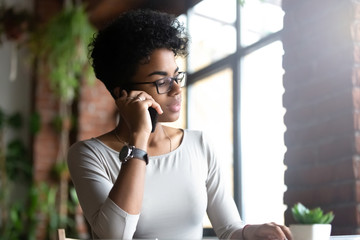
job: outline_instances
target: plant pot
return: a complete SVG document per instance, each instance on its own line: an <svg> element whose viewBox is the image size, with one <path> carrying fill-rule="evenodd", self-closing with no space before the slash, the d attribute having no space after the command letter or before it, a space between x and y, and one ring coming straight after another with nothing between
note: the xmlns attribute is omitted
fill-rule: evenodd
<svg viewBox="0 0 360 240"><path fill-rule="evenodd" d="M291 232L294 240L328 240L330 239L331 231L331 224L291 224L290 227Z"/></svg>

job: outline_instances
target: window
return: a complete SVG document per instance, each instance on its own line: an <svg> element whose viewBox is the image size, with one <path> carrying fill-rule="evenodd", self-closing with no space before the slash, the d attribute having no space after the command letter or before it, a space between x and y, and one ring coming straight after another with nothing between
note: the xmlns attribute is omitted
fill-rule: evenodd
<svg viewBox="0 0 360 240"><path fill-rule="evenodd" d="M233 142L232 107L232 72L230 68L227 68L223 70L195 82L188 90L188 99L192 102L188 106L188 128L193 129L200 129L204 131L208 137L212 139L213 144L216 145L218 150L221 150L222 161L221 162L222 167L227 174L225 179L230 192L233 192Z"/></svg>
<svg viewBox="0 0 360 240"><path fill-rule="evenodd" d="M193 72L197 71L235 52L236 50L236 29L234 25L236 18L236 1L231 1L227 0L223 1L215 0L203 0L188 12L188 29L191 37L190 52L188 60L188 71Z"/></svg>
<svg viewBox="0 0 360 240"><path fill-rule="evenodd" d="M246 0L244 6L240 8L240 21L241 43L242 46L248 46L255 43L259 41L263 38L269 36L274 33L282 29L284 13L281 8L281 0Z"/></svg>
<svg viewBox="0 0 360 240"><path fill-rule="evenodd" d="M279 0L246 0L244 6L240 6L238 0L203 0L187 12L187 19L188 29L191 39L190 52L187 62L188 75L187 102L187 125L188 129L199 129L204 131L211 139L223 156L220 160L228 181L227 187L233 194L243 220L252 223L261 223L273 221L283 224L284 220L283 216L285 208L283 204L283 193L285 189L283 181L285 167L283 163L285 148L283 141L284 132L282 98L283 91L282 82L282 57L283 53L280 32L282 28L283 11Z"/></svg>
<svg viewBox="0 0 360 240"><path fill-rule="evenodd" d="M253 223L275 222L280 223L284 223L283 214L285 207L283 204L283 192L286 190L283 182L285 167L283 163L284 154L286 150L283 141L283 134L285 131L285 127L283 123L283 116L286 112L282 106L282 95L284 91L282 84L283 69L278 66L281 66L283 52L281 41L276 41L261 48L243 57L241 64L241 130L242 150L241 154L242 164L242 217L247 221ZM261 65L261 71L258 70Z"/></svg>

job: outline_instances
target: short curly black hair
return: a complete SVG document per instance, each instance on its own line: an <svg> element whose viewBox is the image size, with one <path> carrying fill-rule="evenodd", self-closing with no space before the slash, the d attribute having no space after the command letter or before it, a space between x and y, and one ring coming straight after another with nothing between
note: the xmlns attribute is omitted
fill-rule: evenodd
<svg viewBox="0 0 360 240"><path fill-rule="evenodd" d="M160 48L165 48L173 51L176 56L187 56L188 37L182 24L172 15L165 13L147 9L133 10L123 13L106 27L97 33L89 45L89 55L96 77L104 83L106 87L114 98L113 92L114 88L125 85L131 80L135 73L139 64L146 62L153 51Z"/></svg>

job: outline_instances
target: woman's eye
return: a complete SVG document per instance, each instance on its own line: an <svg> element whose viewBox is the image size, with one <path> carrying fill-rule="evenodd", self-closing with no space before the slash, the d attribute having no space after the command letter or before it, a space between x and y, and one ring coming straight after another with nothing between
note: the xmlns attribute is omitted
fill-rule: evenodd
<svg viewBox="0 0 360 240"><path fill-rule="evenodd" d="M166 84L166 80L164 79L160 79L162 80L158 80L157 83L158 86L162 86Z"/></svg>

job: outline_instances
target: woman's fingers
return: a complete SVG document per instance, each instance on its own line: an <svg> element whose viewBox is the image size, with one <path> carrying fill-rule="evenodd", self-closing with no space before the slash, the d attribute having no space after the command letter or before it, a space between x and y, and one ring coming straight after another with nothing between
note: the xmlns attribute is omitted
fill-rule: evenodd
<svg viewBox="0 0 360 240"><path fill-rule="evenodd" d="M290 230L285 226L274 223L265 223L267 224L255 225L251 225L255 227L254 228L253 235L254 239L259 239L264 240L262 239L273 240L292 240L292 236Z"/></svg>
<svg viewBox="0 0 360 240"><path fill-rule="evenodd" d="M272 222L272 223L269 224L271 229L271 232L269 236L269 239L288 240L292 240L292 236L290 230L285 226L277 224Z"/></svg>
<svg viewBox="0 0 360 240"><path fill-rule="evenodd" d="M158 103L153 100L148 103L148 107L151 107L155 109L158 113L158 114L162 114L163 112L162 108L161 107Z"/></svg>
<svg viewBox="0 0 360 240"><path fill-rule="evenodd" d="M155 109L158 113L158 114L162 114L163 112L160 105L153 99L151 95L147 94L146 92L140 91L132 91L128 97L127 95L127 99L131 101L138 102L143 102L147 104L147 108L151 107Z"/></svg>
<svg viewBox="0 0 360 240"><path fill-rule="evenodd" d="M151 131L152 125L150 116L148 110L151 107L155 109L159 113L157 114L162 114L163 112L160 105L152 98L152 96L142 91L135 91L127 92L123 90L121 93L120 97L116 100L116 104L119 110L122 119L124 120L131 131L137 131L135 132L142 131Z"/></svg>
<svg viewBox="0 0 360 240"><path fill-rule="evenodd" d="M282 229L282 232L286 235L286 239L291 240L292 240L292 235L290 230L287 226L281 225L278 226Z"/></svg>

